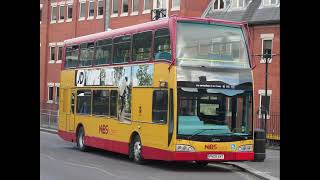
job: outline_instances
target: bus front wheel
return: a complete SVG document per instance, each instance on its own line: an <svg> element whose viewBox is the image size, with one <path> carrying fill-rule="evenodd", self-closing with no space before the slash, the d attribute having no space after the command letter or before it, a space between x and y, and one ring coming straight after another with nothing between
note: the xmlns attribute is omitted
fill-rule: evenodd
<svg viewBox="0 0 320 180"><path fill-rule="evenodd" d="M77 134L77 145L78 149L82 151L86 151L87 149L86 145L84 144L84 140L85 134L84 129L81 125L81 127L79 127Z"/></svg>
<svg viewBox="0 0 320 180"><path fill-rule="evenodd" d="M132 143L131 150L132 157L134 162L138 163L139 164L143 164L144 162L144 160L142 156L142 146L140 138L138 135L136 135Z"/></svg>

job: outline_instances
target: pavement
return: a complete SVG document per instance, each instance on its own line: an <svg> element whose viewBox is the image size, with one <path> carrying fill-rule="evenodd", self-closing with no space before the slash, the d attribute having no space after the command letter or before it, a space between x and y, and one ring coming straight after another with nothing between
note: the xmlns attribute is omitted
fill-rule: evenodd
<svg viewBox="0 0 320 180"><path fill-rule="evenodd" d="M219 178L221 174L222 179L257 179L274 180L279 180L280 176L280 150L272 149L266 149L266 158L264 162L255 162L251 161L239 162L212 163L208 166L214 169L207 169L204 171L217 171L213 174ZM187 170L188 172L195 167L191 166L185 164L181 165L178 163L168 164L165 162L161 162L154 166L160 166L160 170L161 169L165 168L161 166L165 166L167 169L167 166L177 166L178 171L183 171ZM52 129L40 128L40 131L55 134L57 133L57 130ZM54 144L66 143L70 145L70 143L62 140L62 139L56 136L55 137L54 141L60 141ZM227 174L231 178L226 178L226 172L225 174L221 173L224 171L229 172L233 172L234 175ZM146 179L161 180L160 176L157 178L151 175ZM201 174L202 178L199 179L206 179L206 175ZM221 168L227 169L225 168L228 167L227 170L222 170ZM128 164L128 166L132 166L134 164ZM235 177L237 173L239 177ZM75 151L78 153L83 153L81 152ZM53 159L50 155L49 158ZM69 151L72 148L68 148ZM221 164L224 167L220 167ZM182 167L184 169L178 169ZM45 179L51 179L50 177ZM52 165L51 161L49 164ZM96 168L90 168L93 169L98 169ZM127 157L122 157L125 159ZM247 174L242 173L246 172ZM52 145L52 141L50 144ZM46 153L41 153L44 154ZM158 173L160 172L155 172ZM107 174L109 173L104 173Z"/></svg>

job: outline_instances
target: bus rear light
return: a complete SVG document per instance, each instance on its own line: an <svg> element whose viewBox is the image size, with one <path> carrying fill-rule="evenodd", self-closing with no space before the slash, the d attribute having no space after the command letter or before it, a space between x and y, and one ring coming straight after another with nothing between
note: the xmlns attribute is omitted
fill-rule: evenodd
<svg viewBox="0 0 320 180"><path fill-rule="evenodd" d="M194 147L193 147L189 145L177 144L176 147L176 151L179 152L195 152L195 151Z"/></svg>
<svg viewBox="0 0 320 180"><path fill-rule="evenodd" d="M248 152L253 151L253 145L241 145L243 146L239 146L238 151L239 152Z"/></svg>

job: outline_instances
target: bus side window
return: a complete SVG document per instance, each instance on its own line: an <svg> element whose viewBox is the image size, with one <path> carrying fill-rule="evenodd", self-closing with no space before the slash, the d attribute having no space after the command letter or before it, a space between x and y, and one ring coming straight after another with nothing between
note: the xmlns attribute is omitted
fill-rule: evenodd
<svg viewBox="0 0 320 180"><path fill-rule="evenodd" d="M160 29L155 32L155 36L154 39L155 43L154 50L154 59L157 60L170 60L171 62L171 47L169 30L166 28L164 29Z"/></svg>
<svg viewBox="0 0 320 180"><path fill-rule="evenodd" d="M95 65L108 64L109 64L111 60L112 48L112 39L107 39L105 40L101 40L96 42L96 46L95 61Z"/></svg>
<svg viewBox="0 0 320 180"><path fill-rule="evenodd" d="M150 59L151 52L152 38L152 31L147 31L149 32L145 32L136 34L133 35L133 43L132 48L133 46L132 53L132 61L146 61Z"/></svg>
<svg viewBox="0 0 320 180"><path fill-rule="evenodd" d="M78 45L73 45L75 46L70 46L66 48L65 58L65 62L64 67L67 68L73 68L77 66L78 61L79 47Z"/></svg>
<svg viewBox="0 0 320 180"><path fill-rule="evenodd" d="M154 90L153 93L152 114L152 121L156 123L165 123L167 122L168 104L168 94L167 90Z"/></svg>
<svg viewBox="0 0 320 180"><path fill-rule="evenodd" d="M128 36L122 36L114 38L113 43L114 50L113 51L113 64L115 64L129 62L131 54L131 35L126 35Z"/></svg>
<svg viewBox="0 0 320 180"><path fill-rule="evenodd" d="M117 100L118 94L117 90L111 90L110 97L110 116L116 117L117 115Z"/></svg>
<svg viewBox="0 0 320 180"><path fill-rule="evenodd" d="M91 66L93 61L94 49L94 43L92 42L90 43L84 43L80 45L80 60L79 65L80 67Z"/></svg>
<svg viewBox="0 0 320 180"><path fill-rule="evenodd" d="M85 114L90 115L91 113L91 101L92 95L91 90L80 90L82 91L77 91L77 108L76 106L77 111L76 112L80 114Z"/></svg>

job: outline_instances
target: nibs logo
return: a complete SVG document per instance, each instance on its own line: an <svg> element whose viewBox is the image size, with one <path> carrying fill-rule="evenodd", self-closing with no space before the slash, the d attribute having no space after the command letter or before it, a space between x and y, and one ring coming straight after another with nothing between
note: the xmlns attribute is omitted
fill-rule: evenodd
<svg viewBox="0 0 320 180"><path fill-rule="evenodd" d="M214 150L217 149L217 144L208 144L203 147L206 149Z"/></svg>

